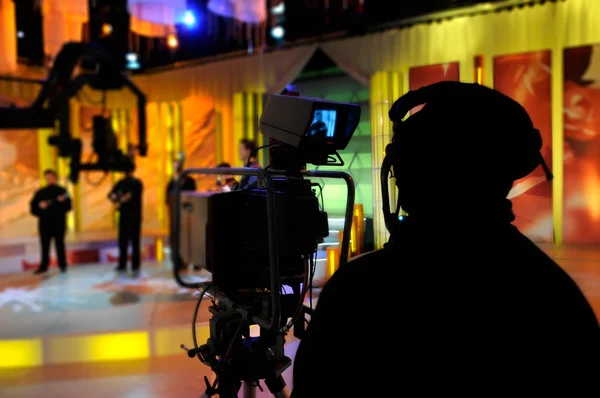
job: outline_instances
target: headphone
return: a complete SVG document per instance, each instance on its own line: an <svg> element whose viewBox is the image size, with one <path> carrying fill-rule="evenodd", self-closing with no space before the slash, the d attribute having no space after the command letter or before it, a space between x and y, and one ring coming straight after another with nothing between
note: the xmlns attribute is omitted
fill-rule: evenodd
<svg viewBox="0 0 600 398"><path fill-rule="evenodd" d="M381 184L383 214L386 227L390 234L394 233L398 225L405 223L409 217L399 218L400 203L398 202L394 211L390 210L390 201L388 184L392 168L398 162L400 145L398 137L406 130L405 122L402 120L411 109L420 105L439 99L443 107L443 100L456 102L461 97L471 94L494 94L498 98L504 95L487 87L475 84L445 81L423 87L417 90L410 91L398 99L393 105L389 112L389 117L393 124L393 136L391 142L386 146L385 155L381 168L380 178ZM515 181L526 176L541 165L548 181L552 180L553 176L541 153L542 143L541 134L537 128L518 129L515 133L519 136L518 153L515 161L510 164L514 167L511 173ZM505 100L514 101L505 96Z"/></svg>

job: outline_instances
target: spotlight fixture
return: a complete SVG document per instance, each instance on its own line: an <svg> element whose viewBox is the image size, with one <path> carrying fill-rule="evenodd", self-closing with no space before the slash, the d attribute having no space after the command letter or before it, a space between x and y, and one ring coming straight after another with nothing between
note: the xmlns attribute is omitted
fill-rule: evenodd
<svg viewBox="0 0 600 398"><path fill-rule="evenodd" d="M172 49L176 49L177 48L179 44L178 39L176 35L172 33L170 33L167 37L167 46Z"/></svg>
<svg viewBox="0 0 600 398"><path fill-rule="evenodd" d="M186 26L191 27L193 27L196 23L196 18L192 11L186 11L183 18L183 22Z"/></svg>
<svg viewBox="0 0 600 398"><path fill-rule="evenodd" d="M271 30L271 35L274 39L279 40L283 39L285 32L284 28L281 26L274 26Z"/></svg>
<svg viewBox="0 0 600 398"><path fill-rule="evenodd" d="M103 37L106 37L112 34L113 29L112 25L108 23L103 23L101 29L101 33Z"/></svg>

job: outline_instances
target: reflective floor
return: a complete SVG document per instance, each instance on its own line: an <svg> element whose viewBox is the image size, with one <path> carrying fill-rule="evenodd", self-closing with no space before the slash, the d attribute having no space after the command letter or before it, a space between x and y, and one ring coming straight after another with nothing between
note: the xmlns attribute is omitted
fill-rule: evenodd
<svg viewBox="0 0 600 398"><path fill-rule="evenodd" d="M208 368L196 360L189 359L179 347L181 343L191 346L191 318L196 298L195 291L181 288L174 282L169 270L160 263L144 264L142 276L136 279L125 276L116 277L109 265L75 266L65 276L52 271L49 276L41 277L23 273L3 276L0 280L0 397L113 397L117 398L176 397L199 397L203 391L203 376L210 376ZM600 247L542 245L542 249L562 266L580 286L600 318ZM208 303L204 303L200 312L198 328L199 341L205 341L208 336ZM292 359L298 342L290 337L286 350ZM286 381L291 385L290 370L285 375ZM271 396L266 391L257 396Z"/></svg>

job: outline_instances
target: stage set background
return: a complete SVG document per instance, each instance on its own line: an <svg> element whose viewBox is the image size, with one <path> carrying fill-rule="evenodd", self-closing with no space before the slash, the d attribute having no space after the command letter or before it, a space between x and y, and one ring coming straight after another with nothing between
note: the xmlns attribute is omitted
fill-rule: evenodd
<svg viewBox="0 0 600 398"><path fill-rule="evenodd" d="M565 50L573 47L592 46L600 43L600 30L596 27L600 16L600 2L593 0L567 0L514 8L497 12L480 13L362 36L305 45L269 53L207 63L203 61L135 77L135 81L147 94L150 102L160 110L166 105L174 110L194 98L209 98L214 111L215 161L225 160L237 164L237 139L248 133L235 128L234 121L239 116L233 102L237 94L279 92L298 75L318 46L342 69L360 83L370 88L370 104L373 176L377 174L392 129L386 115L392 101L408 90L411 68L458 62L460 80L494 86L516 97L531 111L530 101L540 101L541 109L533 114L544 136L544 152L550 156L555 179L552 183L537 181L534 174L517 186L521 191L512 191L519 226L537 240L563 242L599 242L600 237L594 222L599 214L596 186L588 181L597 181L598 165L592 161L595 148L594 116L595 83L589 84L590 77L573 78L572 74L593 75L598 68L593 61L577 73L569 72L579 50ZM380 246L388 238L379 212L381 205L378 181L373 178L373 202L376 244ZM110 93L107 102L110 109L133 109L134 99L130 94ZM166 121L177 112L168 110L149 114L149 121L164 133ZM34 95L18 84L0 85L3 93L26 98ZM165 183L168 175L168 154L161 153L160 180ZM189 107L182 114L183 127L200 112L197 107ZM551 126L547 128L547 107L550 103ZM566 128L563 134L563 104L565 100ZM579 159L571 172L569 157ZM535 214L525 209L535 208Z"/></svg>

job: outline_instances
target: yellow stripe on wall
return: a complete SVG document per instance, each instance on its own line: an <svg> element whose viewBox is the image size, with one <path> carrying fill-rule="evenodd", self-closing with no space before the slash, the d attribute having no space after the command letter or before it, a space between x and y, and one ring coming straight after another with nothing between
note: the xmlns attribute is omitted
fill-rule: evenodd
<svg viewBox="0 0 600 398"><path fill-rule="evenodd" d="M373 75L371 79L370 97L371 119L372 158L373 170L373 205L376 210L374 213L374 233L375 247L380 249L389 238L382 212L380 210L382 207L381 184L380 177L381 169L381 165L385 156L385 149L388 143L390 143L393 134L392 125L388 116L388 112L394 101L402 94L402 75L395 73L381 71ZM394 198L396 197L395 184L390 179L390 186L391 204L395 203Z"/></svg>
<svg viewBox="0 0 600 398"><path fill-rule="evenodd" d="M39 170L41 184L44 185L45 183L44 172L47 169L52 169L56 170L57 167L56 162L56 153L55 148L50 146L48 143L48 138L54 134L55 130L51 128L47 128L43 129L38 129L38 148Z"/></svg>
<svg viewBox="0 0 600 398"><path fill-rule="evenodd" d="M237 151L237 145L242 138L246 138L255 141L259 147L266 144L265 137L259 133L259 122L263 109L263 94L252 92L240 92L234 94L233 98L234 110L234 138ZM265 159L265 153L263 152L258 154L258 159ZM241 165L241 160L235 160ZM258 160L262 163L264 161ZM231 161L229 163L235 163Z"/></svg>
<svg viewBox="0 0 600 398"><path fill-rule="evenodd" d="M552 86L551 90L552 102L552 171L554 178L552 182L553 212L553 223L555 244L563 244L564 190L564 131L563 127L564 79L564 45L565 29L563 24L558 24L554 33L555 39L554 46L551 57L552 77Z"/></svg>
<svg viewBox="0 0 600 398"><path fill-rule="evenodd" d="M72 218L73 230L77 232L81 231L82 219L82 214L81 193L80 184L75 185L68 183L69 190L72 200L73 211L68 214ZM80 106L76 100L72 99L69 104L70 108L71 121L70 119L71 134L74 139L81 138Z"/></svg>
<svg viewBox="0 0 600 398"><path fill-rule="evenodd" d="M234 140L233 144L235 147L234 153L237 153L237 147L241 139L245 137L245 116L244 118L245 110L245 93L235 93L233 96L233 106L234 124L233 128L234 136ZM244 166L243 162L236 157L235 159L225 159L225 161L229 163L233 166L237 166L239 167Z"/></svg>

